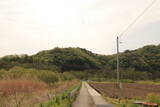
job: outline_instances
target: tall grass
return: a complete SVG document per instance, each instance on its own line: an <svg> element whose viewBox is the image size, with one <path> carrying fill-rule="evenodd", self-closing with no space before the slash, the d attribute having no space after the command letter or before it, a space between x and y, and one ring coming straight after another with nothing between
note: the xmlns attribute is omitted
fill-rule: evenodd
<svg viewBox="0 0 160 107"><path fill-rule="evenodd" d="M71 87L65 90L60 94L57 95L50 100L46 102L38 104L38 105L35 106L38 107L71 107L73 102L75 99L77 95L80 88L80 84L76 85L74 85ZM74 94L71 95L71 94L74 90Z"/></svg>
<svg viewBox="0 0 160 107"><path fill-rule="evenodd" d="M33 96L33 94L40 94L44 92L46 89L47 91L47 85L43 82L31 80L0 80L0 102L1 106L0 107L6 107L4 106L11 107L22 107L22 106L24 103L25 99L31 96Z"/></svg>
<svg viewBox="0 0 160 107"><path fill-rule="evenodd" d="M39 80L44 82L48 84L52 84L56 83L60 81L64 81L71 80L75 79L73 75L72 74L68 72L61 73L45 70L29 69L21 68L23 67L16 67L18 66L14 67L7 71L5 70L0 70L0 79L2 80L6 79L4 80L9 79L26 79L31 80L29 79L35 80Z"/></svg>
<svg viewBox="0 0 160 107"><path fill-rule="evenodd" d="M25 106L34 104L40 102L38 101L43 101L47 100L51 98L57 93L63 92L63 91L71 86L77 82L73 81L71 81L75 78L69 73L61 73L45 70L27 69L20 67L14 67L9 70L0 70L0 107L25 107Z"/></svg>

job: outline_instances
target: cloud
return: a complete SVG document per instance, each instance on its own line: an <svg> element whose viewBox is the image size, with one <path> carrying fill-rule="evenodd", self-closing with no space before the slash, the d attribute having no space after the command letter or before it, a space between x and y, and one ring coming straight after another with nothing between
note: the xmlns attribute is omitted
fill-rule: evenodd
<svg viewBox="0 0 160 107"><path fill-rule="evenodd" d="M46 49L50 49L58 46L61 47L79 47L86 48L92 51L103 54L110 54L116 52L116 44L115 37L123 31L136 17L152 0L1 0L0 3L0 48L2 51L0 55L1 56L9 54L19 54L24 53L33 54L41 50ZM156 32L157 36L160 32L155 31L155 30L159 24L159 19L160 15L158 10L160 9L159 0L151 10L146 13L127 33L128 36L142 34L142 38L147 41L150 40L145 37L146 34L153 42L151 43L155 43L160 39L154 36L152 39L152 33L145 33L147 29L148 32ZM128 41L135 40L135 44L131 44L127 42L123 49L134 48L141 46L142 44L136 45L139 42L134 39L124 38L124 41ZM143 44L143 45L148 43L142 41ZM151 26L148 28L144 28L146 26ZM154 42L155 37L158 40Z"/></svg>
<svg viewBox="0 0 160 107"><path fill-rule="evenodd" d="M159 27L160 29L160 20L155 22L144 24L146 25L142 26L136 28L131 32L125 35L123 35L125 36L121 38L123 39L121 39L123 43L121 49L122 49L121 51L125 50L126 49L135 49L141 47L145 45L152 44L157 44L157 46L160 42L160 35L159 37L160 32Z"/></svg>

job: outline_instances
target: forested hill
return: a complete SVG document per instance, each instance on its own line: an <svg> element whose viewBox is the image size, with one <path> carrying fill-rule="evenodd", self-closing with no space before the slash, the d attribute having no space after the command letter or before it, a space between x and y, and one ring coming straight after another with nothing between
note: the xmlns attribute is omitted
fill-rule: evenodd
<svg viewBox="0 0 160 107"><path fill-rule="evenodd" d="M0 59L0 68L3 69L9 69L13 67L14 66L21 66L27 68L47 69L54 70L62 71L79 70L84 70L95 69L93 70L102 69L115 70L116 68L116 55L108 55L110 56L101 55L93 53L92 52L85 49L79 48L55 48L51 50L42 51L38 53L35 55L30 56L26 55L14 55L6 56ZM139 49L130 51L131 50L126 50L126 51L120 54L120 64L121 68L126 69L134 69L137 71L160 71L160 45L154 46L156 45L150 45Z"/></svg>
<svg viewBox="0 0 160 107"><path fill-rule="evenodd" d="M61 71L78 70L97 69L99 69L103 67L108 62L107 59L109 57L103 56L105 55L100 55L92 53L92 52L85 49L79 48L53 48L55 49L42 51L36 54L31 56L25 55L14 55L6 56L0 59L0 68L8 69L13 67L14 66L21 66L25 67L41 69L49 69Z"/></svg>
<svg viewBox="0 0 160 107"><path fill-rule="evenodd" d="M132 50L127 50L124 52L120 54L120 67L123 69L135 69L137 71L160 71L160 45L154 46L156 45L150 45L146 46L143 46L145 47L134 50L130 51ZM109 62L107 62L108 67L110 67L110 69L116 69L116 55L111 55L113 56L106 56L111 58L108 59L110 59Z"/></svg>
<svg viewBox="0 0 160 107"><path fill-rule="evenodd" d="M50 64L48 65L55 65L60 68L60 69L64 71L67 70L78 70L95 69L99 69L106 64L107 60L105 59L108 57L100 55L92 53L92 52L85 49L79 48L54 48L56 49L45 51L39 52L39 53L31 57L33 57L33 58L41 61L42 62L46 62Z"/></svg>

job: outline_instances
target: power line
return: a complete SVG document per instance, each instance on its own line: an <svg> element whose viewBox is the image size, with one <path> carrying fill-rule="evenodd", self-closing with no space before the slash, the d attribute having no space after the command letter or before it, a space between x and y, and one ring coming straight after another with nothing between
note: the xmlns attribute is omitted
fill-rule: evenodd
<svg viewBox="0 0 160 107"><path fill-rule="evenodd" d="M123 36L123 34L127 32L138 20L138 19L144 15L145 13L146 12L150 9L157 0L153 0L142 12L141 14L140 12L140 16L139 14L134 21L130 24L128 26L120 35L119 38Z"/></svg>
<svg viewBox="0 0 160 107"><path fill-rule="evenodd" d="M117 83L119 90L119 97L118 95L119 99L119 102L121 100L121 96L122 92L121 93L122 87L122 85L120 81L120 77L119 64L119 38L123 36L123 34L127 32L130 28L131 27L137 22L139 18L143 16L146 11L148 11L157 0L153 0L151 3L151 4L148 5L142 12L139 16L137 16L135 20L130 24L128 26L120 35L121 36L117 36Z"/></svg>

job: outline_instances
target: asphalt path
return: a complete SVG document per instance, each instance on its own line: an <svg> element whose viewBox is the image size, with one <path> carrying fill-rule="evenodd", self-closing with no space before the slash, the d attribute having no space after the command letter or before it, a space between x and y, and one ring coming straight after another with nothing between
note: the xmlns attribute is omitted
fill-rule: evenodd
<svg viewBox="0 0 160 107"><path fill-rule="evenodd" d="M72 107L95 107L92 99L90 95L86 86L85 82L82 82L82 86L81 87L80 92L75 102L73 103Z"/></svg>
<svg viewBox="0 0 160 107"><path fill-rule="evenodd" d="M114 107L113 105L107 102L106 103L106 99L105 101L102 96L94 89L86 82L82 82L82 86L80 90L80 92L76 100L73 104L72 107Z"/></svg>

